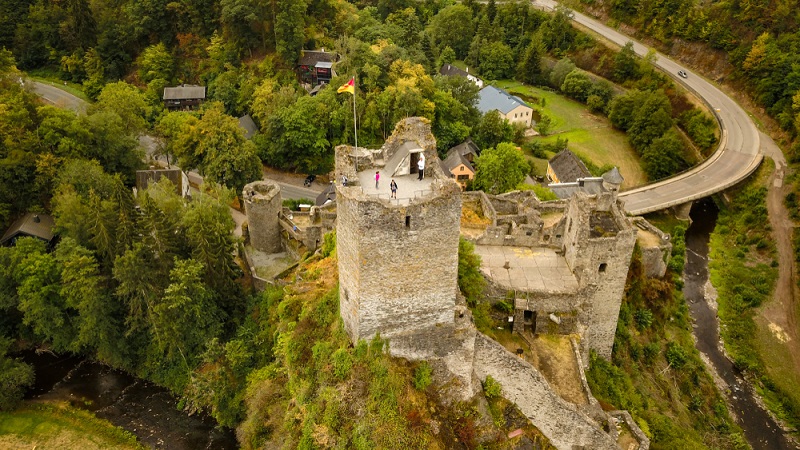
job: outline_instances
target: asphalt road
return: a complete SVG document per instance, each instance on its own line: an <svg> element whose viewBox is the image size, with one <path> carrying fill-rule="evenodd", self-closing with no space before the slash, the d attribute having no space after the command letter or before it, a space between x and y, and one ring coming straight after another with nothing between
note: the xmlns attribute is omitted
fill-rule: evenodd
<svg viewBox="0 0 800 450"><path fill-rule="evenodd" d="M26 82L32 84L32 90L46 101L58 107L70 109L78 113L84 113L86 110L87 103L83 100L61 89L44 83L33 81Z"/></svg>
<svg viewBox="0 0 800 450"><path fill-rule="evenodd" d="M701 76L658 52L655 64L682 85L702 98L716 115L723 126L723 134L720 147L708 160L687 172L662 181L620 193L619 197L624 201L626 210L632 214L643 214L685 203L720 192L746 178L758 167L763 157L760 150L762 137L746 112L733 100ZM572 20L620 46L624 46L629 41L633 42L635 53L644 57L650 48L576 11ZM558 4L551 0L534 0L534 4L550 11ZM685 70L689 76L685 79L677 76L678 70Z"/></svg>

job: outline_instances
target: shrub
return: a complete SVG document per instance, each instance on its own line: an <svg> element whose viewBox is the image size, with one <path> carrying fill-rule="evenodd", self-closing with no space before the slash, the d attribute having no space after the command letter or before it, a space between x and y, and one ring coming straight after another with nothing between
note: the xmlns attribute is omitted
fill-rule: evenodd
<svg viewBox="0 0 800 450"><path fill-rule="evenodd" d="M667 361L673 369L678 369L682 368L685 364L687 360L687 354L685 349L679 344L674 342L669 342L667 346L665 353L665 357Z"/></svg>
<svg viewBox="0 0 800 450"><path fill-rule="evenodd" d="M417 390L423 391L431 384L432 380L432 370L431 366L426 362L428 361L424 361L415 369L414 374L412 381L414 386Z"/></svg>
<svg viewBox="0 0 800 450"><path fill-rule="evenodd" d="M353 363L353 359L350 353L347 349L341 348L334 352L332 356L333 372L334 376L340 380L348 379Z"/></svg>
<svg viewBox="0 0 800 450"><path fill-rule="evenodd" d="M634 315L637 327L640 331L648 328L652 325L653 321L653 314L650 310L645 308L636 311L635 315Z"/></svg>
<svg viewBox="0 0 800 450"><path fill-rule="evenodd" d="M501 396L502 390L501 385L490 375L488 375L483 383L484 394L487 399L493 399Z"/></svg>
<svg viewBox="0 0 800 450"><path fill-rule="evenodd" d="M335 252L336 248L336 234L335 230L324 235L323 244L321 248L321 252L323 257L328 257Z"/></svg>

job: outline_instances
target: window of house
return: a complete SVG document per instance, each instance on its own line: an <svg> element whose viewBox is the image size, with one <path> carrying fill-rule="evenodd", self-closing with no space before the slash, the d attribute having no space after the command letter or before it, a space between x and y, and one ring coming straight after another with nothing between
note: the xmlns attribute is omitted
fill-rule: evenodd
<svg viewBox="0 0 800 450"><path fill-rule="evenodd" d="M460 181L465 181L469 180L469 175L458 175L457 180Z"/></svg>
<svg viewBox="0 0 800 450"><path fill-rule="evenodd" d="M607 263L601 263L599 266L599 270L598 268L599 273L602 273L606 271L607 267Z"/></svg>
<svg viewBox="0 0 800 450"><path fill-rule="evenodd" d="M465 167L462 165L460 169L461 172L464 172L465 171Z"/></svg>
<svg viewBox="0 0 800 450"><path fill-rule="evenodd" d="M405 218L405 224L406 228L410 228L411 220L411 216L409 215L408 214Z"/></svg>

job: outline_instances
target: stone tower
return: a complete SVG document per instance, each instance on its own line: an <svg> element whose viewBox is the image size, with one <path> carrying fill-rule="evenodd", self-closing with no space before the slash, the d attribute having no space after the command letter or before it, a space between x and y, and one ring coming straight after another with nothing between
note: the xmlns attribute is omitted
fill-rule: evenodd
<svg viewBox="0 0 800 450"><path fill-rule="evenodd" d="M269 180L259 180L246 185L243 190L242 197L244 201L246 215L248 219L250 241L252 246L257 250L268 253L277 253L282 251L281 236L281 228L279 222L279 214L282 209L282 200L280 187L276 182Z"/></svg>
<svg viewBox="0 0 800 450"><path fill-rule="evenodd" d="M398 123L392 136L380 150L370 150L341 146L336 149L337 179L344 175L348 178L348 186L337 186L337 248L340 282L340 311L346 330L353 341L372 338L378 332L383 337L398 336L453 323L457 291L458 248L461 207L460 189L456 182L444 176L438 163L435 144L427 119L411 118ZM421 151L427 161L424 180L419 180L416 173L400 174L396 168L418 156ZM396 199L390 196L389 183L393 178L399 186ZM382 175L380 188L375 188L374 175L378 171Z"/></svg>
<svg viewBox="0 0 800 450"><path fill-rule="evenodd" d="M636 231L631 225L620 205L615 199L615 193L603 193L591 198L581 192L570 199L567 209L563 245L564 257L572 270L581 288L588 288L586 292L593 292L581 314L585 325L585 342L600 355L606 359L610 358L615 335L617 321L631 257L636 240Z"/></svg>

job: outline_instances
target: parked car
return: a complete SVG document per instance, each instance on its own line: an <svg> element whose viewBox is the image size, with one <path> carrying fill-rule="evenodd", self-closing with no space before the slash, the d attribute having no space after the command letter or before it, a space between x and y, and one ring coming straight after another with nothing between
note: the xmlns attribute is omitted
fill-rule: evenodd
<svg viewBox="0 0 800 450"><path fill-rule="evenodd" d="M687 72L683 70L680 70L677 72L680 77L684 78L688 78L688 74Z"/></svg>

